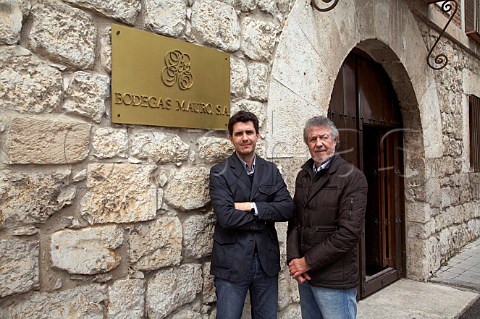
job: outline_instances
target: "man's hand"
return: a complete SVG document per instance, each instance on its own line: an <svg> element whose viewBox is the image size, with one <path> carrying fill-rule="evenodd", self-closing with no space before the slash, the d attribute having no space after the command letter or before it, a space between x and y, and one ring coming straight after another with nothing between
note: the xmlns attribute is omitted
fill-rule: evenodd
<svg viewBox="0 0 480 319"><path fill-rule="evenodd" d="M312 280L311 279L311 277L307 274L309 273L304 273L304 274L297 276L299 277L294 277L294 278L297 282L301 284L302 283L306 281Z"/></svg>
<svg viewBox="0 0 480 319"><path fill-rule="evenodd" d="M234 205L235 209L243 211L250 213L251 211L251 202L235 202Z"/></svg>
<svg viewBox="0 0 480 319"><path fill-rule="evenodd" d="M303 258L299 258L291 260L289 264L289 270L290 274L297 282L302 283L306 281L311 279L307 272L310 268L306 262L305 257L301 257Z"/></svg>

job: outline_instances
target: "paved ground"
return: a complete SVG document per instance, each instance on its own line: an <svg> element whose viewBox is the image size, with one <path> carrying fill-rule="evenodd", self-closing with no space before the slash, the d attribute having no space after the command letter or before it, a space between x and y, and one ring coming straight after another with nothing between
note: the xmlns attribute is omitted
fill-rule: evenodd
<svg viewBox="0 0 480 319"><path fill-rule="evenodd" d="M480 293L480 239L467 245L455 256L450 259L446 265L440 268L435 277L431 278L431 282L439 283L443 283L454 286L470 288Z"/></svg>
<svg viewBox="0 0 480 319"><path fill-rule="evenodd" d="M476 319L480 319L480 239L467 245L432 277L429 282L420 282L404 279L400 280L359 302L358 319Z"/></svg>

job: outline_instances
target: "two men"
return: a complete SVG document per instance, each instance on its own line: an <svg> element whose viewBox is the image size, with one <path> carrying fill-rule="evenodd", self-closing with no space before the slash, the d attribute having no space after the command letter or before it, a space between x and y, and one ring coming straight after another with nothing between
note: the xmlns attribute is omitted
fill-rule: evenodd
<svg viewBox="0 0 480 319"><path fill-rule="evenodd" d="M294 198L296 206L296 218L289 222L287 238L287 258L290 273L299 283L300 301L303 319L317 318L332 319L352 319L356 317L357 308L356 297L356 287L359 282L357 247L363 227L367 198L367 182L362 172L335 153L335 148L338 141L339 133L332 121L322 116L316 116L307 121L304 130L304 140L308 147L311 157L303 166L296 179L296 188Z"/></svg>
<svg viewBox="0 0 480 319"><path fill-rule="evenodd" d="M215 226L211 268L211 272L215 277L217 300L217 318L233 319L241 317L247 291L250 290L252 318L276 318L278 298L279 246L274 221L289 221L287 239L287 259L290 273L299 283L300 300L303 319L317 318L330 319L339 318L343 319L356 318L356 289L359 279L357 248L364 222L367 194L367 183L363 173L334 153L338 139L338 130L330 120L321 116L314 117L307 121L304 130L304 138L312 158L306 162L297 176L294 205L283 180L275 165L255 155L255 146L259 137L258 120L254 114L240 111L231 118L228 125L230 140L236 149L234 154L210 170L210 195L217 222Z"/></svg>
<svg viewBox="0 0 480 319"><path fill-rule="evenodd" d="M215 277L215 283L217 299L217 319L235 319L241 317L247 291L250 291L252 318L276 318L278 305L278 273L280 269L280 257L278 240L274 223L278 221L286 221L293 218L295 209L293 202L282 177L276 166L255 154L255 149L259 136L259 126L257 117L253 113L241 111L231 117L228 124L229 138L235 149L235 153L210 170L210 195L213 209L217 219L214 232L214 241L211 259L211 272Z"/></svg>

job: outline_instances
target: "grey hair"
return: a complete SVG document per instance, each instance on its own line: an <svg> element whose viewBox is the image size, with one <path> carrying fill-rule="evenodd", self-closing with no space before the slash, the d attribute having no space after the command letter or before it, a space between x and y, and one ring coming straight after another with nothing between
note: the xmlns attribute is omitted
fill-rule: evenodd
<svg viewBox="0 0 480 319"><path fill-rule="evenodd" d="M311 127L315 126L322 127L326 127L330 128L332 137L333 140L337 139L339 132L337 128L333 122L328 118L324 116L314 116L307 121L305 125L303 133L304 135L304 141L307 145L308 143L308 131Z"/></svg>

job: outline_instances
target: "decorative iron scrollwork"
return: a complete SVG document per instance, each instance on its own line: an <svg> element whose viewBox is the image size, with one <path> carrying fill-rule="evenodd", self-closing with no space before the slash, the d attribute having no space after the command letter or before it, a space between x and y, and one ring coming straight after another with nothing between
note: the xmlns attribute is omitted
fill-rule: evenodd
<svg viewBox="0 0 480 319"><path fill-rule="evenodd" d="M333 1L333 3L329 5L330 6L324 8L320 8L315 2L319 0L311 0L311 5L317 10L322 12L326 12L331 10L336 6L339 1L340 0L320 0L323 2L328 4L329 3Z"/></svg>
<svg viewBox="0 0 480 319"><path fill-rule="evenodd" d="M451 11L454 6L454 10L444 28L443 28L434 44L430 50L427 57L427 62L430 67L435 70L439 70L444 68L448 64L448 60L447 56L443 53L441 53L433 57L435 65L431 65L432 53L434 49L445 32L446 29L456 14L458 7L458 2L455 0L442 0L438 1L433 1L430 3L436 3L443 2L441 8L444 13L447 13ZM452 7L452 2L454 4Z"/></svg>

